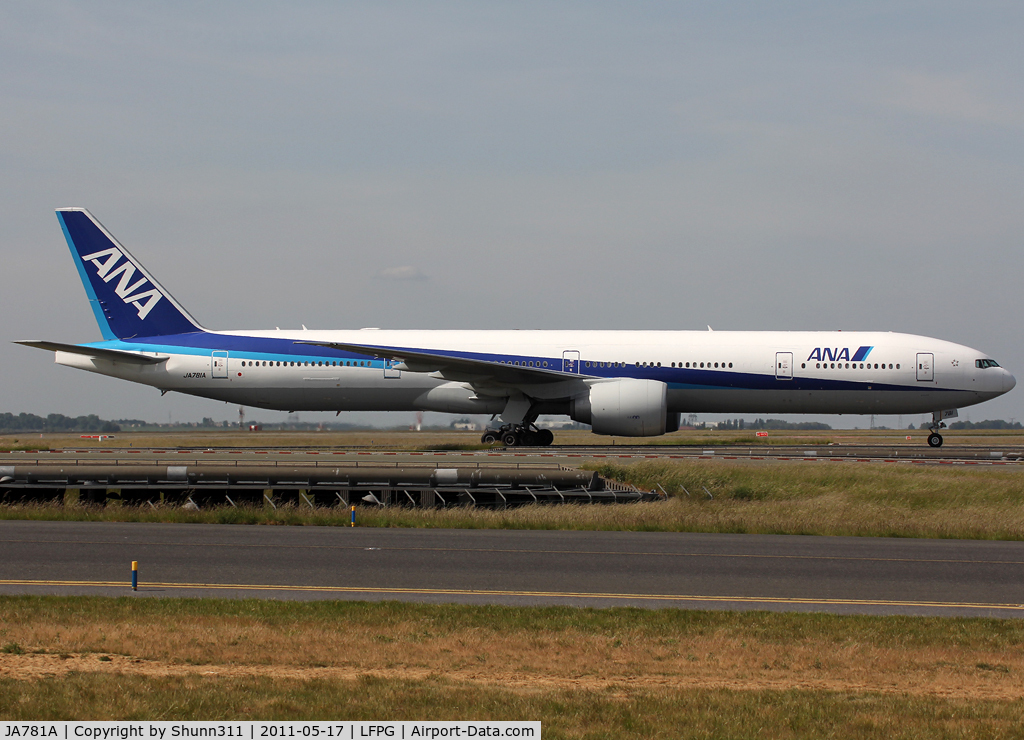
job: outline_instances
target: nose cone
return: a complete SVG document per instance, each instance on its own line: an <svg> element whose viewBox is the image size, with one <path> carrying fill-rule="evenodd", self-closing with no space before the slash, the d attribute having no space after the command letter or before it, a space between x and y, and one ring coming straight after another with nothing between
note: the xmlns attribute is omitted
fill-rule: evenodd
<svg viewBox="0 0 1024 740"><path fill-rule="evenodd" d="M1004 370L1003 387L1003 393L1007 392L1013 389L1016 384L1016 380L1012 373Z"/></svg>

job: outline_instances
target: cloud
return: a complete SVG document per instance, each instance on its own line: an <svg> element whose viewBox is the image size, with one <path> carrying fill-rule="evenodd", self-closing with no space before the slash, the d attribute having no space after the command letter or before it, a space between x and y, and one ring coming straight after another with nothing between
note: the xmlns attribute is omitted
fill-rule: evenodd
<svg viewBox="0 0 1024 740"><path fill-rule="evenodd" d="M885 86L884 98L888 104L913 113L950 119L1015 127L1020 126L1024 120L1024 110L1019 103L986 89L986 85L982 81L966 75L948 76L939 76L904 70L894 73Z"/></svg>
<svg viewBox="0 0 1024 740"><path fill-rule="evenodd" d="M426 281L430 279L419 267L411 266L399 266L380 269L374 275L374 279L396 281Z"/></svg>

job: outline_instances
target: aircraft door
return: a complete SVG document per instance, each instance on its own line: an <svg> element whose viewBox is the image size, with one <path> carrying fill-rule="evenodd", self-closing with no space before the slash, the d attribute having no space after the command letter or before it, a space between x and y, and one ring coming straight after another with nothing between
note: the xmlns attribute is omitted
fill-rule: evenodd
<svg viewBox="0 0 1024 740"><path fill-rule="evenodd" d="M564 372L577 374L580 372L579 368L580 362L580 351L567 350L563 352L563 360L562 371Z"/></svg>
<svg viewBox="0 0 1024 740"><path fill-rule="evenodd" d="M916 375L918 381L934 381L934 358L932 353L917 353L917 368Z"/></svg>
<svg viewBox="0 0 1024 740"><path fill-rule="evenodd" d="M401 378L401 370L394 366L398 363L394 360L386 357L384 360L383 370L384 378L390 378L394 379Z"/></svg>
<svg viewBox="0 0 1024 740"><path fill-rule="evenodd" d="M228 370L227 365L228 355L228 351L213 351L211 354L211 378L228 378Z"/></svg>
<svg viewBox="0 0 1024 740"><path fill-rule="evenodd" d="M793 352L776 352L776 360L775 375L777 379L786 380L793 379Z"/></svg>

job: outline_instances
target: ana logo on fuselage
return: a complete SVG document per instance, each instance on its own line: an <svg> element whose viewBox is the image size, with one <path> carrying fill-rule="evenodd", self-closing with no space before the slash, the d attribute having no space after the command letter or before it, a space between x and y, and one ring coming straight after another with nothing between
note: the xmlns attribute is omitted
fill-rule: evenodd
<svg viewBox="0 0 1024 740"><path fill-rule="evenodd" d="M120 274L120 279L113 291L127 304L134 304L140 319L144 320L163 295L154 287L149 290L138 292L149 281L144 277L132 284L137 268L131 261L126 260L117 266L124 256L118 248L111 248L81 257L84 262L91 262L97 269L97 276L109 283Z"/></svg>
<svg viewBox="0 0 1024 740"><path fill-rule="evenodd" d="M860 362L865 360L869 353L873 350L873 346L861 346L851 355L849 348L814 348L806 360L829 361L838 361L843 360L851 362Z"/></svg>

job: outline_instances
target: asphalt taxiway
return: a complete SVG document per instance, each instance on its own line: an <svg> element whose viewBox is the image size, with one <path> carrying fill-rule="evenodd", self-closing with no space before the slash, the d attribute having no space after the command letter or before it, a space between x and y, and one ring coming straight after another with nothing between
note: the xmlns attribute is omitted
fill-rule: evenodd
<svg viewBox="0 0 1024 740"><path fill-rule="evenodd" d="M0 594L87 594L144 597L246 597L288 599L352 599L523 605L626 606L918 615L1024 617L1024 542L664 533L395 529L71 522L4 521L0 523ZM130 562L139 561L139 592L130 590Z"/></svg>

